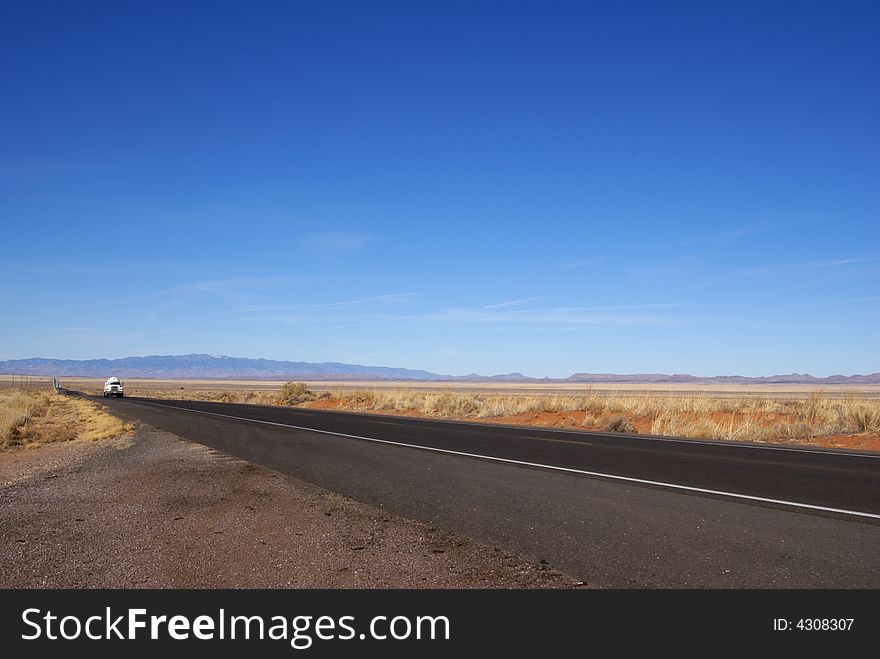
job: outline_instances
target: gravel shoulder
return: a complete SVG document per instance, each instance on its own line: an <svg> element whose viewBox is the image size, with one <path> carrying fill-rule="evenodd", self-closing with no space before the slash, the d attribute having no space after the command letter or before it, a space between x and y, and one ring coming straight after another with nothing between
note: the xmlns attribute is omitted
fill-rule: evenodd
<svg viewBox="0 0 880 659"><path fill-rule="evenodd" d="M36 450L18 450L0 453L0 586L4 588L167 588L557 588L577 585L572 578L492 547L392 515L283 474L226 455L139 423L133 432L117 439L89 442L78 440L45 446Z"/></svg>

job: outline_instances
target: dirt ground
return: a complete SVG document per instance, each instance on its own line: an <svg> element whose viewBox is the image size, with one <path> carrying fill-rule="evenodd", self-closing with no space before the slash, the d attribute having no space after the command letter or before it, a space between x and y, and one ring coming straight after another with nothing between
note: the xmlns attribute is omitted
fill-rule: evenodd
<svg viewBox="0 0 880 659"><path fill-rule="evenodd" d="M816 392L830 398L854 396L880 398L880 384L874 385L758 384L716 383L632 383L538 382L398 381L354 380L332 381L304 380L305 384L314 392L341 392L370 389L376 390L399 389L428 392L451 392L517 395L582 395L586 393L609 396L631 394L691 396L702 396L716 398L805 398ZM228 391L259 391L276 392L284 385L283 380L224 380L135 378L117 374L125 380L127 391L156 392L221 389ZM103 379L83 377L61 377L61 384L67 388L96 393L102 391ZM50 387L51 378L33 377L31 387ZM0 374L0 389L13 386L9 376Z"/></svg>
<svg viewBox="0 0 880 659"><path fill-rule="evenodd" d="M460 418L469 422L504 425L545 427L575 430L583 430L602 431L601 424L590 426L584 424L585 413L580 410L551 412L533 412L487 418L464 417ZM840 434L813 437L807 440L798 441L796 445L824 448L837 448L864 451L880 451L880 437L875 434L863 434L845 435ZM338 400L319 400L307 405L312 409L348 411L338 405ZM636 433L651 434L651 420L646 418L635 418L633 423ZM395 411L391 410L382 410L381 415L393 416L424 417L416 410Z"/></svg>
<svg viewBox="0 0 880 659"><path fill-rule="evenodd" d="M12 450L0 453L0 588L46 587L235 588L287 587L302 588L551 588L576 586L574 580L543 565L533 564L505 552L422 524L388 515L383 511L141 424L121 438L92 442L77 440L43 446L37 450Z"/></svg>

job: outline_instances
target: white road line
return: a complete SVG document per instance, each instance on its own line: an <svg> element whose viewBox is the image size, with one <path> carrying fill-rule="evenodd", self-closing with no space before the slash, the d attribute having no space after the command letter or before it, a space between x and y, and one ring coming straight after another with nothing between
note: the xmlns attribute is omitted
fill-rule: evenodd
<svg viewBox="0 0 880 659"><path fill-rule="evenodd" d="M799 447L738 443L732 440L723 439L704 441L694 439L659 436L633 435L624 435L625 438L649 442L684 443L717 447L790 452L863 458L880 459L880 452L875 453L853 452L838 449L818 450ZM320 410L320 413L326 413L362 417L368 419L405 419L410 421L462 425L477 428L486 427L509 430L515 429L583 436L613 437L610 433L592 430L576 430L550 427L474 422L451 419L432 419L408 416L394 416L373 414L366 412L359 412L332 410Z"/></svg>
<svg viewBox="0 0 880 659"><path fill-rule="evenodd" d="M267 421L152 402L136 401L149 405L267 425L283 427L359 440L405 447L517 465L591 476L620 481L668 488L672 489L780 505L797 508L875 519L880 519L880 514L875 514L790 501L755 496L670 483L584 470L471 453L349 434L277 422Z"/></svg>

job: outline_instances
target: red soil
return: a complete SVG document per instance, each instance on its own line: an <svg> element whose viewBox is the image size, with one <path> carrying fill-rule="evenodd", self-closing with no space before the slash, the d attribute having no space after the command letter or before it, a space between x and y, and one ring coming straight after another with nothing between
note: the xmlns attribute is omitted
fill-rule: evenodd
<svg viewBox="0 0 880 659"><path fill-rule="evenodd" d="M584 426L585 413L581 411L550 412L544 411L489 418L463 418L457 420L506 425L518 425L591 430L602 430L602 422L589 426ZM866 451L880 451L880 436L859 434L857 435L840 435L817 437L789 442L798 445L839 448ZM309 408L380 414L390 416L422 417L416 410L392 411L383 410L378 412L366 409L354 410L341 409L337 400L331 399L321 399L308 404ZM641 417L631 420L638 434L651 434L653 422L650 418ZM768 422L788 421L796 422L793 416L776 413L764 413L757 416L759 419ZM710 414L713 421L722 425L730 422L731 412L714 412ZM741 415L734 413L734 425Z"/></svg>

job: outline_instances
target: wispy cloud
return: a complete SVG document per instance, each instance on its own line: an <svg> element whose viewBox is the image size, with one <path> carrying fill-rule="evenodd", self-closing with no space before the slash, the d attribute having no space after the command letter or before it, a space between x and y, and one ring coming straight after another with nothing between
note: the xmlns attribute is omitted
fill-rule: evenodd
<svg viewBox="0 0 880 659"><path fill-rule="evenodd" d="M760 227L749 225L740 226L727 228L717 232L694 237L694 238L677 243L677 246L683 247L699 245L726 244L757 233L763 233L773 230L774 227L765 225Z"/></svg>
<svg viewBox="0 0 880 659"><path fill-rule="evenodd" d="M263 276L259 277L234 277L193 282L173 287L172 292L181 293L194 293L229 294L258 289L276 288L293 284L296 280L292 278L283 276Z"/></svg>
<svg viewBox="0 0 880 659"><path fill-rule="evenodd" d="M481 308L488 310L505 308L522 305L537 301L543 300L543 297L528 297L530 298L517 299L484 306Z"/></svg>
<svg viewBox="0 0 880 659"><path fill-rule="evenodd" d="M751 266L731 267L722 269L734 275L739 274L757 276L775 274L775 273L834 269L857 264L866 263L877 260L861 257L839 258L820 260L780 263L775 263Z"/></svg>
<svg viewBox="0 0 880 659"><path fill-rule="evenodd" d="M496 309L451 309L410 318L419 322L436 323L453 323L467 325L488 325L516 327L529 326L538 326L546 328L564 328L568 327L618 325L622 326L641 325L667 325L679 323L680 320L668 314L653 312L649 309L623 308L552 307L539 309L512 309L508 308Z"/></svg>
<svg viewBox="0 0 880 659"><path fill-rule="evenodd" d="M391 293L355 299L309 306L308 308L327 308L352 306L375 303L386 303L397 302L413 298L419 295L418 293Z"/></svg>
<svg viewBox="0 0 880 659"><path fill-rule="evenodd" d="M877 262L878 258L855 257L803 261L742 265L708 265L683 262L679 259L672 262L651 267L630 267L627 271L655 277L671 275L713 274L713 278L700 281L698 286L706 286L743 276L751 276L755 277L821 270L842 269L847 266Z"/></svg>
<svg viewBox="0 0 880 659"><path fill-rule="evenodd" d="M808 262L801 264L795 264L805 267L818 268L833 267L858 263L863 263L872 261L877 259L861 258L850 258L846 259L836 259L832 260Z"/></svg>
<svg viewBox="0 0 880 659"><path fill-rule="evenodd" d="M419 293L391 293L334 302L315 304L244 304L212 312L208 315L219 317L238 317L240 321L259 320L279 320L303 322L311 322L340 318L339 314L325 315L314 313L317 309L330 311L336 309L343 311L349 308L354 309L351 313L359 314L368 313L363 310L358 310L357 307L368 307L372 305L392 305L410 300L420 295Z"/></svg>
<svg viewBox="0 0 880 659"><path fill-rule="evenodd" d="M820 222L827 222L833 218L828 215L814 215L810 216L773 218L757 218L745 223L720 229L714 232L695 236L689 239L677 242L668 246L683 247L702 245L723 245L736 242L743 238L760 234L764 234L787 230L794 230L799 227Z"/></svg>
<svg viewBox="0 0 880 659"><path fill-rule="evenodd" d="M864 296L862 297L839 298L829 299L825 298L821 299L815 299L803 300L798 303L802 306L818 306L837 305L858 304L862 305L867 303L872 304L880 301L880 296Z"/></svg>
<svg viewBox="0 0 880 659"><path fill-rule="evenodd" d="M757 266L758 269L774 270L785 269L806 269L827 268L843 266L858 263L863 263L871 261L871 259L860 257L854 258L842 258L794 262L780 263Z"/></svg>
<svg viewBox="0 0 880 659"><path fill-rule="evenodd" d="M513 307L477 308L451 308L419 313L391 313L374 309L359 309L356 304L335 305L343 313L328 313L327 306L302 307L285 310L235 314L228 319L231 323L278 323L288 325L312 325L331 324L336 327L390 324L396 325L411 324L421 327L456 325L463 327L501 327L518 328L527 326L554 329L592 326L677 325L687 320L674 310L700 305L625 305L601 307L559 307L527 309Z"/></svg>

